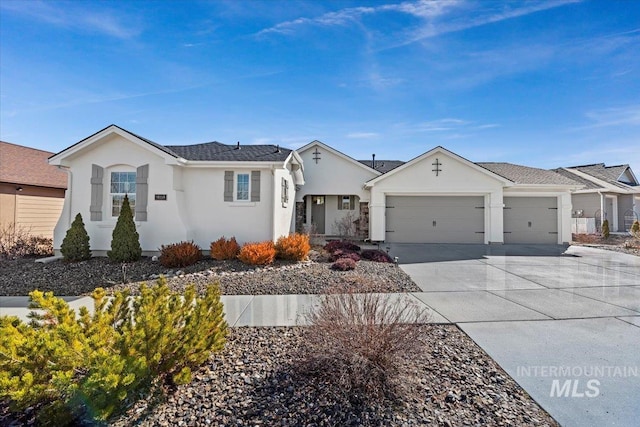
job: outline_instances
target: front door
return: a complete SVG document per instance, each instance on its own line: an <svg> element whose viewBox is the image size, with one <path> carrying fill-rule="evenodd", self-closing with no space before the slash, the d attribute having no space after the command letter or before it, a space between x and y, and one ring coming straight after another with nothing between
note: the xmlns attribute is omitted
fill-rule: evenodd
<svg viewBox="0 0 640 427"><path fill-rule="evenodd" d="M311 199L312 203L311 212L311 224L315 227L316 233L321 234L325 234L325 196L312 196Z"/></svg>

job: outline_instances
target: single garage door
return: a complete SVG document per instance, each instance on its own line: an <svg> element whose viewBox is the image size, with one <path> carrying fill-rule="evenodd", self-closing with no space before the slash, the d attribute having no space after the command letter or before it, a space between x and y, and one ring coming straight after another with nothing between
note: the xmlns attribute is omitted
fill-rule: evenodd
<svg viewBox="0 0 640 427"><path fill-rule="evenodd" d="M553 197L505 197L504 202L505 206L504 211L504 243L529 244L557 244L558 232L557 198Z"/></svg>
<svg viewBox="0 0 640 427"><path fill-rule="evenodd" d="M387 196L386 201L386 238L387 242L408 243L484 243L484 196L458 196L454 197L442 196Z"/></svg>

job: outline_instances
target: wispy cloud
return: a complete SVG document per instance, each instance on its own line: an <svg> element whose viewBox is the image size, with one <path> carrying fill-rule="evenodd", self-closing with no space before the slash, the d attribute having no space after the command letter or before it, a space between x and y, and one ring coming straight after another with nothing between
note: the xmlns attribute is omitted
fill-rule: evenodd
<svg viewBox="0 0 640 427"><path fill-rule="evenodd" d="M457 139L466 137L475 132L500 127L499 124L492 123L482 124L474 121L457 118L444 118L414 123L396 123L394 126L395 129L403 133L429 133L438 134L442 137L448 139Z"/></svg>
<svg viewBox="0 0 640 427"><path fill-rule="evenodd" d="M98 33L117 38L124 39L132 38L141 32L142 23L130 17L126 21L123 17L108 9L93 10L83 7L88 4L82 2L72 3L67 3L64 8L49 2L35 0L33 1L6 1L0 2L0 8L5 13L13 13L43 23L66 29L90 33Z"/></svg>
<svg viewBox="0 0 640 427"><path fill-rule="evenodd" d="M583 126L571 128L570 131L577 131L616 126L640 126L640 105L630 105L630 106L602 109L589 111L585 113L585 117L588 119L589 123Z"/></svg>
<svg viewBox="0 0 640 427"><path fill-rule="evenodd" d="M374 132L351 132L346 135L347 138L354 139L366 139L375 138L379 136L379 134Z"/></svg>
<svg viewBox="0 0 640 427"><path fill-rule="evenodd" d="M403 46L440 35L472 28L515 18L577 2L583 0L567 0L531 1L520 3L484 2L480 1L472 2L457 0L418 0L399 3L393 3L372 7L353 7L325 13L315 17L302 17L292 20L282 22L257 32L256 36L262 36L270 34L293 34L297 29L309 26L329 27L353 24L361 25L362 19L366 16L382 13L400 13L419 21L400 34L385 34L384 29L376 28L377 34L392 40L383 44L382 49L387 49Z"/></svg>

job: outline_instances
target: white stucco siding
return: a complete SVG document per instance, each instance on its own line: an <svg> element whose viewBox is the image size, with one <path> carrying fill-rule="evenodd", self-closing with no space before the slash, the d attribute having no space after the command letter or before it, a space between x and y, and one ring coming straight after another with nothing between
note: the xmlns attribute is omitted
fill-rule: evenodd
<svg viewBox="0 0 640 427"><path fill-rule="evenodd" d="M498 179L466 163L443 152L436 152L421 159L410 165L375 182L371 188L370 221L371 239L375 241L385 240L386 236L386 196L485 196L485 232L484 239L485 243L501 243L503 238L502 221L502 201L503 183ZM438 175L434 172L436 159L438 160Z"/></svg>
<svg viewBox="0 0 640 427"><path fill-rule="evenodd" d="M81 213L90 239L91 248L95 255L102 255L110 248L112 233L118 217L111 217L110 178L110 171L135 171L138 166L149 165L147 217L147 221L136 221L143 251L147 252L156 251L161 244L186 238L186 230L179 214L173 179L173 168L165 163L163 158L118 135L111 135L66 158L64 162L71 170L70 186L65 203L65 208L54 232L54 248L59 249L66 232L77 213ZM102 203L102 221L90 221L91 177L93 164L104 168ZM167 194L167 201L154 201L154 194Z"/></svg>
<svg viewBox="0 0 640 427"><path fill-rule="evenodd" d="M183 173L183 178L185 213L189 227L187 233L187 238L197 243L204 250L208 250L210 243L224 235L228 238L234 236L240 244L253 241L272 240L273 198L273 176L270 168L255 168L225 167L223 168L184 168ZM260 170L260 201L242 201L224 202L224 177L227 170L251 176L252 171ZM234 183L234 194L237 189Z"/></svg>
<svg viewBox="0 0 640 427"><path fill-rule="evenodd" d="M365 182L379 175L376 172L334 153L320 145L313 145L299 153L304 163L305 184L296 196L298 201L302 201L305 195L356 195L363 201L369 201L369 193L364 187ZM317 147L320 159L316 162L314 153Z"/></svg>
<svg viewBox="0 0 640 427"><path fill-rule="evenodd" d="M291 173L289 169L275 169L273 172L273 182L275 194L273 195L274 204L273 239L276 240L282 236L286 236L294 231L295 225L293 220L295 213L295 201L296 193L294 181ZM283 194L282 184L284 178L288 185L288 200L284 201L282 196Z"/></svg>
<svg viewBox="0 0 640 427"><path fill-rule="evenodd" d="M350 214L352 215L354 219L358 219L359 215L359 201L357 197L355 198L353 210L342 210L338 209L338 205L340 196L326 196L325 201L325 234L334 235L340 234L335 224L341 221Z"/></svg>

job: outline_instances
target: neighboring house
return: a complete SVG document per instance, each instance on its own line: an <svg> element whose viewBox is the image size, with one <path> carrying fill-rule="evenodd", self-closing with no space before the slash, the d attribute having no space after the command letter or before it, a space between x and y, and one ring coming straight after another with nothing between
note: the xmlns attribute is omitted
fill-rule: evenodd
<svg viewBox="0 0 640 427"><path fill-rule="evenodd" d="M583 187L575 181L551 171L504 163L474 163L441 147L437 147L406 163L384 160L358 161L318 141L314 141L298 150L305 165L305 176L307 183L297 194L298 228L314 229L323 234L333 235L332 222L349 212L357 214L360 231L368 231L369 240L376 241L415 243L542 243L561 244L571 241L571 192Z"/></svg>
<svg viewBox="0 0 640 427"><path fill-rule="evenodd" d="M67 185L67 174L48 164L46 159L54 153L0 141L0 229L5 229L13 225L33 235L51 238L56 224L61 214Z"/></svg>
<svg viewBox="0 0 640 427"><path fill-rule="evenodd" d="M572 203L573 207L572 218L594 218L596 228L600 229L602 219L608 219L610 230L619 232L628 231L635 220L640 218L640 186L638 181L629 165L607 166L603 163L555 169L555 171L584 185L582 189L576 191L572 196Z"/></svg>
<svg viewBox="0 0 640 427"><path fill-rule="evenodd" d="M48 162L69 172L69 189L62 215L55 230L54 249L59 253L60 244L75 215L82 213L94 255L101 255L110 249L112 234L124 196L128 195L135 213L135 221L144 253L155 253L161 245L191 239L207 251L211 242L224 235L228 237L235 236L239 242L273 240L288 234L294 226L294 211L296 187L304 184L302 161L296 152L273 145L227 145L217 142L183 146L164 146L129 132L115 125L111 125L51 157Z"/></svg>

